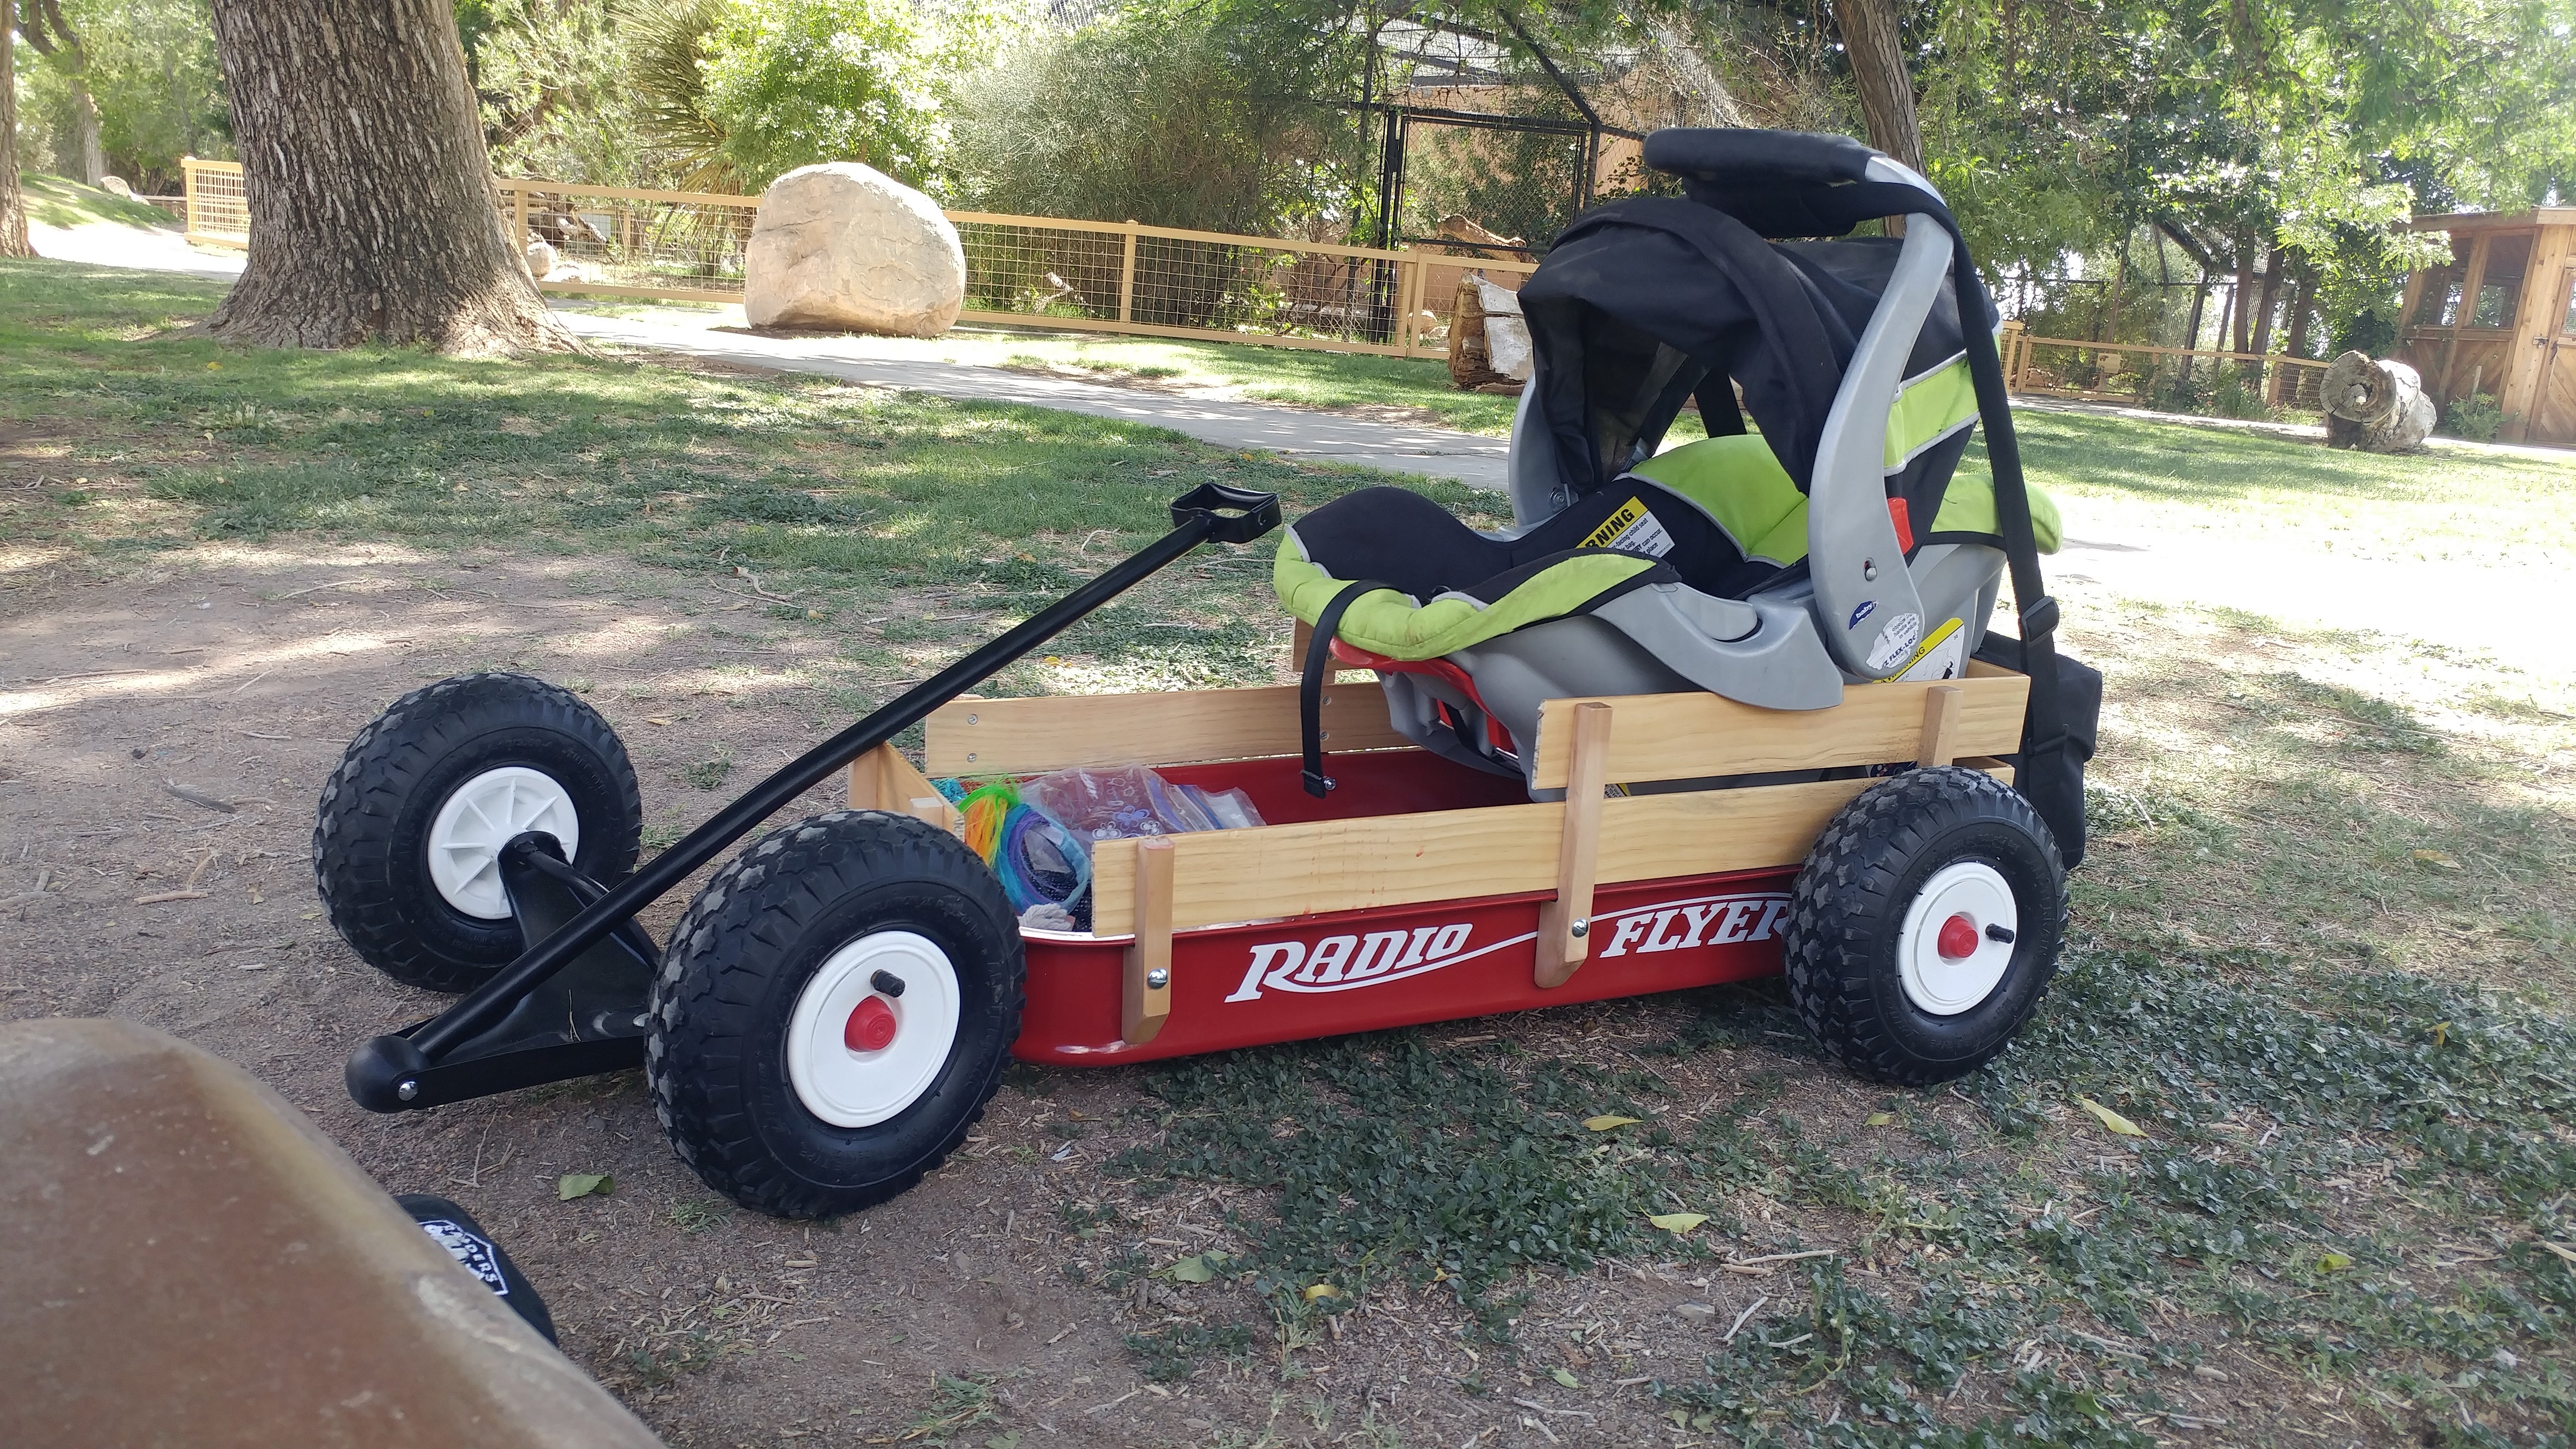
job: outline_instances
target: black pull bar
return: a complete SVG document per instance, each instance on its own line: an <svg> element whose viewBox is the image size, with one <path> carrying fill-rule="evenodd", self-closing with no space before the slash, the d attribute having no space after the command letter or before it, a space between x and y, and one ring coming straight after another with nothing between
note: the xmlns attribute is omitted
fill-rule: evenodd
<svg viewBox="0 0 2576 1449"><path fill-rule="evenodd" d="M1172 531L1042 611L783 767L701 825L409 1037L379 1036L362 1045L347 1063L346 1080L353 1099L376 1112L404 1109L403 1080L503 1018L524 995L806 791L1166 566L1204 542L1249 543L1278 525L1281 515L1277 496L1210 483L1172 502Z"/></svg>

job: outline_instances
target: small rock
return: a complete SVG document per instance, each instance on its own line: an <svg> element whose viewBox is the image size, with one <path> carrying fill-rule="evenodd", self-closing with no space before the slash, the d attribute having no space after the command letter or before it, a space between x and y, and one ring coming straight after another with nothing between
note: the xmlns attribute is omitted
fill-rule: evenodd
<svg viewBox="0 0 2576 1449"><path fill-rule="evenodd" d="M1678 1304L1674 1311L1685 1319L1697 1322L1712 1321L1717 1312L1715 1307L1706 1303L1691 1301Z"/></svg>
<svg viewBox="0 0 2576 1449"><path fill-rule="evenodd" d="M531 275L540 280L549 279L557 267L559 258L556 248L544 238L532 236L527 243L525 251L526 262Z"/></svg>
<svg viewBox="0 0 2576 1449"><path fill-rule="evenodd" d="M2509 1371L2516 1369L2519 1365L2519 1357L2507 1349L2499 1348L2492 1354L2492 1361L2498 1369Z"/></svg>

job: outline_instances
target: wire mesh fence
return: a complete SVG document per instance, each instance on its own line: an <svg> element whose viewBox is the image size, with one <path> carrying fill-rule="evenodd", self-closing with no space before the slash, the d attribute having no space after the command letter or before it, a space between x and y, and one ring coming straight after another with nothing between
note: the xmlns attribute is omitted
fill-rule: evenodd
<svg viewBox="0 0 2576 1449"><path fill-rule="evenodd" d="M189 241L225 245L246 245L248 229L248 209L241 168L237 163L211 162L189 157L182 159L185 232Z"/></svg>
<svg viewBox="0 0 2576 1449"><path fill-rule="evenodd" d="M958 211L946 213L957 228L967 264L963 320L1162 336L1201 337L1391 355L1416 355L1442 348L1459 276L1470 267L1514 290L1533 264L1506 260L1454 261L1459 249L1389 250L1091 221ZM548 292L725 301L740 299L758 198L499 178L496 182L505 227L552 250L533 254ZM237 163L186 162L188 227L193 240L245 245L248 214Z"/></svg>
<svg viewBox="0 0 2576 1449"><path fill-rule="evenodd" d="M703 300L730 300L740 297L745 275L745 254L757 208L757 198L584 186L502 179L497 182L503 215L519 235L553 248L552 265L538 281L548 289Z"/></svg>

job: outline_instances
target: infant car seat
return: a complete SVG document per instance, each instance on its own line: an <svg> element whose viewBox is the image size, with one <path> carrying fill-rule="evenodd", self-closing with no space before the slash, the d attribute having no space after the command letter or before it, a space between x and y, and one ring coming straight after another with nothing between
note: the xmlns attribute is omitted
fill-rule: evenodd
<svg viewBox="0 0 2576 1449"><path fill-rule="evenodd" d="M1646 138L1645 164L1680 177L1688 198L1639 197L1592 210L1565 231L1519 293L1537 360L1513 423L1507 473L1515 527L1479 533L1418 493L1368 488L1314 510L1285 531L1273 576L1282 603L1318 633L1308 664L1308 789L1328 790L1311 720L1328 646L1346 663L1378 668L1397 729L1429 750L1482 769L1527 776L1543 700L1705 689L1749 704L1802 711L1840 703L1846 683L1957 675L1982 642L2009 562L2033 665L2046 654L2055 611L2042 594L2035 556L2059 543L2054 507L2023 488L1993 337L1996 316L1941 196L1917 174L1848 137L1758 130L1666 129ZM1667 427L1694 396L1710 437L1658 454ZM1979 418L1987 425L1991 477L1951 477ZM2033 667L2032 731L2050 740L2054 692ZM1881 215L1909 218L1902 238L1844 238L1855 224Z"/></svg>

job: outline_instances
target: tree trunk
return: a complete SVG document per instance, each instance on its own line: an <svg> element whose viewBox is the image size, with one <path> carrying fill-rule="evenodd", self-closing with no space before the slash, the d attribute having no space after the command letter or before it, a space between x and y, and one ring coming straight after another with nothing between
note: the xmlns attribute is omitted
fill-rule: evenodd
<svg viewBox="0 0 2576 1449"><path fill-rule="evenodd" d="M2231 300L2233 314L2232 351L2241 353L2249 351L2251 320L2255 296L2254 248L2251 237L2238 238L2235 249L2236 263L2236 284Z"/></svg>
<svg viewBox="0 0 2576 1449"><path fill-rule="evenodd" d="M1871 145L1919 173L1924 169L1921 137L1910 77L1901 45L1896 0L1832 0L1832 15L1844 42Z"/></svg>
<svg viewBox="0 0 2576 1449"><path fill-rule="evenodd" d="M482 354L520 350L579 351L579 345L549 312L502 220L450 0L378 0L354 7L325 0L214 0L214 27L243 164L249 224L247 269L207 324L215 336L257 345L338 348L366 342L423 343L447 353Z"/></svg>
<svg viewBox="0 0 2576 1449"><path fill-rule="evenodd" d="M2317 276L2312 268L2303 268L2294 289L2284 348L2285 355L2305 358L2308 354L2310 332Z"/></svg>
<svg viewBox="0 0 2576 1449"><path fill-rule="evenodd" d="M29 240L16 149L17 123L14 66L14 5L8 0L0 0L0 257L21 258L34 256Z"/></svg>
<svg viewBox="0 0 2576 1449"><path fill-rule="evenodd" d="M2268 354L2274 323L2274 315L2279 302L2286 258L2281 248L2275 246L2267 253L2260 292L2260 302L2251 344L2246 350L2259 354Z"/></svg>
<svg viewBox="0 0 2576 1449"><path fill-rule="evenodd" d="M78 177L85 185L96 187L107 173L103 149L99 115L94 98L79 78L74 76L71 83L74 126L74 144Z"/></svg>

